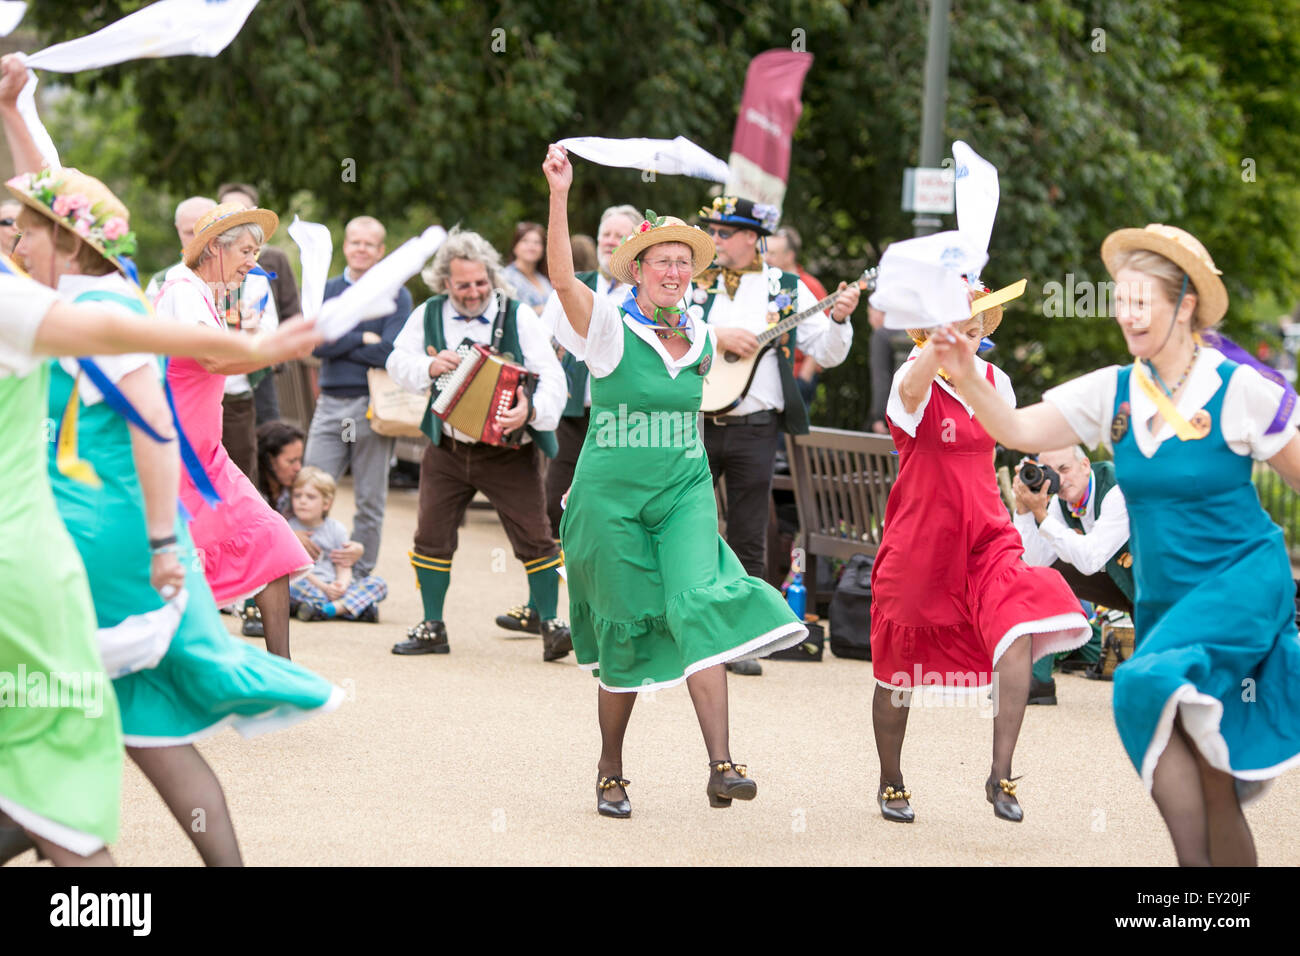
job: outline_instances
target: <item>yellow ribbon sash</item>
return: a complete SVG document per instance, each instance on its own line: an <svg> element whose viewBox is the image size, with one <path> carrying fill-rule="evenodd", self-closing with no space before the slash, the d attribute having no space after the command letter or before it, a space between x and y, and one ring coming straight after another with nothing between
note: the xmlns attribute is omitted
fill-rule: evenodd
<svg viewBox="0 0 1300 956"><path fill-rule="evenodd" d="M77 447L77 425L80 402L79 387L81 374L79 371L73 384L69 399L63 413L58 438L56 453L56 466L59 472L70 479L95 488L101 487L102 483L91 464L79 458Z"/></svg>
<svg viewBox="0 0 1300 956"><path fill-rule="evenodd" d="M1137 360L1134 364L1134 377L1142 391L1152 400L1163 419L1172 426L1178 439L1182 441L1198 440L1208 435L1208 429L1199 429L1179 412L1170 398L1150 377L1141 361Z"/></svg>

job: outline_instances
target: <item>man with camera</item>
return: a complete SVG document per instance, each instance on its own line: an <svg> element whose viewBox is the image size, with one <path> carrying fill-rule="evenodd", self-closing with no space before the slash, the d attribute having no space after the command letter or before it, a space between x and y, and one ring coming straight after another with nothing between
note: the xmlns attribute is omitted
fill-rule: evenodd
<svg viewBox="0 0 1300 956"><path fill-rule="evenodd" d="M1131 614L1134 591L1127 508L1110 461L1091 463L1082 447L1074 446L1040 453L1035 460L1023 459L1012 484L1015 500L1014 523L1022 539L1025 561L1032 566L1051 566L1061 573L1079 599ZM1052 675L1053 657L1049 656L1035 664L1030 689L1030 704L1056 704L1055 685ZM1094 661L1100 652L1097 639L1076 652L1086 660Z"/></svg>

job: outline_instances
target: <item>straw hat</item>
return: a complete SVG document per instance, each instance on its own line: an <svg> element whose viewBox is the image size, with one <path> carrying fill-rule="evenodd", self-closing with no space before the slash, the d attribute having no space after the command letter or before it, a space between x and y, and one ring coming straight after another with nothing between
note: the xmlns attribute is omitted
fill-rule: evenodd
<svg viewBox="0 0 1300 956"><path fill-rule="evenodd" d="M610 274L617 280L632 285L637 283L631 272L631 266L641 252L652 245L669 242L676 242L688 245L692 251L692 278L707 269L713 261L716 250L712 238L700 228L688 225L679 218L668 216L657 216L653 210L647 210L645 220L640 224L635 232L626 238L610 257L609 268Z"/></svg>
<svg viewBox="0 0 1300 956"><path fill-rule="evenodd" d="M241 225L254 224L261 228L264 241L269 240L278 227L278 217L273 211L260 208L248 208L238 202L226 202L216 206L197 220L195 224L195 237L184 247L183 254L184 265L192 268L197 262L203 250L211 240L228 231Z"/></svg>
<svg viewBox="0 0 1300 956"><path fill-rule="evenodd" d="M1114 278L1120 258L1132 250L1143 250L1155 253L1171 261L1186 273L1197 295L1197 321L1202 328L1214 325L1227 313L1228 297L1221 275L1205 247L1191 234L1178 227L1152 223L1142 229L1132 228L1118 230L1107 236L1101 247L1101 256L1110 274Z"/></svg>
<svg viewBox="0 0 1300 956"><path fill-rule="evenodd" d="M125 275L129 275L128 268L119 261L119 257L134 254L136 247L136 237L129 227L129 212L123 203L98 179L70 168L45 168L38 172L21 174L10 179L6 184L9 191L18 201L75 234Z"/></svg>
<svg viewBox="0 0 1300 956"><path fill-rule="evenodd" d="M987 337L992 335L1001 323L1003 316L1003 306L999 304L983 312L983 335ZM985 287L972 291L971 320L981 314L977 305L980 300L993 294L991 290ZM925 341L928 337L930 329L906 329L908 335L917 343Z"/></svg>

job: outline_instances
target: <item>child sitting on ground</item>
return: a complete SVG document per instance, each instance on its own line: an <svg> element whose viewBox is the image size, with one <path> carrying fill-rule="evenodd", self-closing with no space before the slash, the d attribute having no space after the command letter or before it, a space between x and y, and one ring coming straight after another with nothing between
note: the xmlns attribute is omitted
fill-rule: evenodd
<svg viewBox="0 0 1300 956"><path fill-rule="evenodd" d="M343 525L328 515L336 493L336 483L330 475L319 468L309 466L301 469L292 486L292 516L288 521L293 531L304 531L321 551L311 571L304 577L290 584L290 600L298 604L297 615L302 621L316 621L339 618L378 623L377 603L387 596L386 582L374 575L353 580L351 567L340 567L331 562L331 552L348 544L348 534Z"/></svg>

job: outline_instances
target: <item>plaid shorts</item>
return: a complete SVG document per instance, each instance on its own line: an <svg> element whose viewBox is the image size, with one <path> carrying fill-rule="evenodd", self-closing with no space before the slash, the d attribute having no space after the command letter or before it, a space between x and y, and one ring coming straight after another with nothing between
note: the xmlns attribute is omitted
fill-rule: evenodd
<svg viewBox="0 0 1300 956"><path fill-rule="evenodd" d="M349 617L356 617L369 606L378 603L387 597L388 589L386 583L382 578L373 575L353 580L340 600ZM306 603L322 609L333 601L321 590L303 579L290 583L290 596L293 601L299 603Z"/></svg>

